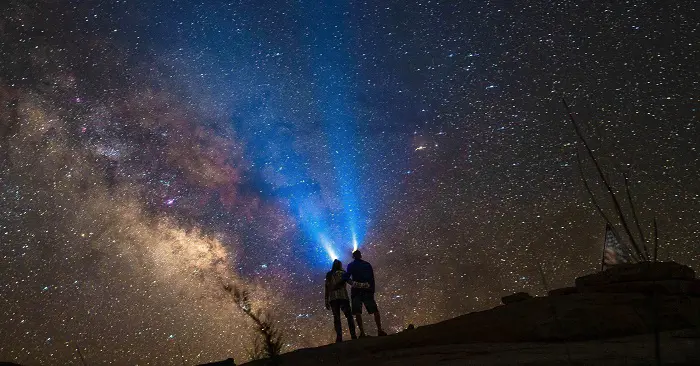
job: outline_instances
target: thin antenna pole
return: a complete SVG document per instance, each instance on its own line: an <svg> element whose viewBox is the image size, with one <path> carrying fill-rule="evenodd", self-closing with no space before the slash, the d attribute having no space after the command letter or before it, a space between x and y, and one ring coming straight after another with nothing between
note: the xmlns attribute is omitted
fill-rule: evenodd
<svg viewBox="0 0 700 366"><path fill-rule="evenodd" d="M78 342L76 340L76 350L80 358L83 365L83 366L87 366L87 364L81 352Z"/></svg>
<svg viewBox="0 0 700 366"><path fill-rule="evenodd" d="M607 224L614 230L612 226L612 222L610 219L602 209L600 205L597 201L590 186L589 185L585 177L583 170L583 163L579 151L576 151L578 166L580 175L585 187L587 192L589 195L594 206L602 217L603 217Z"/></svg>
<svg viewBox="0 0 700 366"><path fill-rule="evenodd" d="M649 254L645 236L641 227L636 208L634 204L629 186L629 175L625 172L623 172L623 176L624 180L626 194L633 216L634 221L643 246L643 249L648 259Z"/></svg>
<svg viewBox="0 0 700 366"><path fill-rule="evenodd" d="M545 274L543 269L541 263L538 263L538 268L537 266L538 272L539 276L540 274L540 279L545 290L545 292L548 292L549 290L548 282L547 282Z"/></svg>
<svg viewBox="0 0 700 366"><path fill-rule="evenodd" d="M653 226L654 232L654 256L653 261L657 263L658 257L658 250L659 246L658 237L658 230L657 221L656 217L654 217L653 222L654 228Z"/></svg>
<svg viewBox="0 0 700 366"><path fill-rule="evenodd" d="M593 162L597 172L603 183L609 195L612 199L617 214L627 235L632 243L633 248L640 258L645 258L631 231L622 211L621 206L617 198L613 192L609 182L602 170L601 166L593 153L580 128L576 122L570 109L565 99L562 98L563 103L576 132L577 136L582 143L589 156Z"/></svg>
<svg viewBox="0 0 700 366"><path fill-rule="evenodd" d="M605 228L603 241L602 248L603 246L601 261L601 271L605 270L604 269L605 261L605 246L607 239L607 232L610 225L609 223L606 223L606 227Z"/></svg>
<svg viewBox="0 0 700 366"><path fill-rule="evenodd" d="M180 343L176 341L175 343L177 347L179 352L182 365L185 366L184 355L181 348L179 344Z"/></svg>
<svg viewBox="0 0 700 366"><path fill-rule="evenodd" d="M582 161L580 157L580 154L577 150L576 153L578 164L579 172L585 188L590 197L592 203L599 213L605 220L607 225L605 230L611 230L617 239L620 237L616 229L612 224L612 222L600 206L595 197L585 177L582 166ZM634 253L630 253L630 255L634 256ZM603 268L601 264L601 272Z"/></svg>

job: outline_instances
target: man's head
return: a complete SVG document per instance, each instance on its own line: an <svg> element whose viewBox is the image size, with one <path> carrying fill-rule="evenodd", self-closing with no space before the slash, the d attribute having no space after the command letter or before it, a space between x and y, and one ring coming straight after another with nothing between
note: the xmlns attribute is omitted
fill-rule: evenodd
<svg viewBox="0 0 700 366"><path fill-rule="evenodd" d="M352 254L352 257L355 259L361 259L362 257L362 255L360 251L359 250L355 250Z"/></svg>

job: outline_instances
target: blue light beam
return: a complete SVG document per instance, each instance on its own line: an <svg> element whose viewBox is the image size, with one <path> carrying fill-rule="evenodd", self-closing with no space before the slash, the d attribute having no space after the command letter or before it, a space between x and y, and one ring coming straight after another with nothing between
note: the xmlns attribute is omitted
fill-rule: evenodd
<svg viewBox="0 0 700 366"><path fill-rule="evenodd" d="M324 123L330 148L331 158L336 174L336 181L345 219L344 225L345 238L341 241L356 250L360 246L365 234L365 229L358 192L359 183L356 163L360 157L360 150L357 143L357 128L358 122L354 112L357 101L353 77L355 67L347 40L353 38L349 35L351 28L347 15L351 10L342 2L315 2L310 3L311 9L306 13L311 16L308 20L311 30L310 34L313 38L309 39L313 56L310 63L315 80L314 94L319 102L319 113Z"/></svg>

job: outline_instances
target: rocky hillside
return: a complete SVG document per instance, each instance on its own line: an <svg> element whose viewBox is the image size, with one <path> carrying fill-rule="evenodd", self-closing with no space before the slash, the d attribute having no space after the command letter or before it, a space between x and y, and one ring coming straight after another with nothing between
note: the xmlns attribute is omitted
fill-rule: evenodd
<svg viewBox="0 0 700 366"><path fill-rule="evenodd" d="M502 298L505 304L489 310L467 314L456 318L385 337L356 340L312 349L304 349L284 354L281 358L283 365L505 365L519 364L540 365L590 364L601 365L655 365L657 338L662 364L700 365L700 339L697 331L700 327L700 281L696 280L694 271L688 267L671 262L663 263L646 263L619 265L605 271L577 278L575 287L553 290L545 297L532 297L524 292ZM250 365L266 365L265 361L257 361Z"/></svg>
<svg viewBox="0 0 700 366"><path fill-rule="evenodd" d="M647 335L608 339L571 342L472 343L468 342L464 343L445 334L436 334L435 338L443 342L432 341L425 345L411 339L421 329L416 329L415 333L394 335L383 338L374 338L357 340L310 349L304 349L284 354L281 359L281 366L324 365L358 366L441 365L450 366L465 365L486 366L527 365L547 366L570 365L655 365L654 335ZM660 335L661 365L700 365L700 333L675 332L664 332ZM244 365L257 366L268 365L263 360Z"/></svg>

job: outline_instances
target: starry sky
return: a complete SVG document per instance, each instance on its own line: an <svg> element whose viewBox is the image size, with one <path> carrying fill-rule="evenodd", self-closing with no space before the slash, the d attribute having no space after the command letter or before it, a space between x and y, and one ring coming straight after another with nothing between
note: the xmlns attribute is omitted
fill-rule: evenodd
<svg viewBox="0 0 700 366"><path fill-rule="evenodd" d="M31 364L80 364L76 344L89 364L193 364L231 357L243 362L251 345L252 325L223 288L228 283L251 290L254 307L267 310L284 330L286 350L325 344L334 340L331 315L323 306L323 279L334 255L347 263L355 241L376 270L378 303L388 332L397 332L410 323L423 325L498 305L500 297L516 291L544 294L537 266L541 266L551 288L572 285L574 277L598 269L605 224L588 200L576 163L576 138L560 98L566 97L616 188L622 188L621 171L630 172L634 200L647 234L656 216L661 236L660 257L700 268L700 198L698 137L700 53L696 2L580 1L180 1L8 0L0 5L0 274L0 360ZM589 162L583 174L594 179Z"/></svg>

